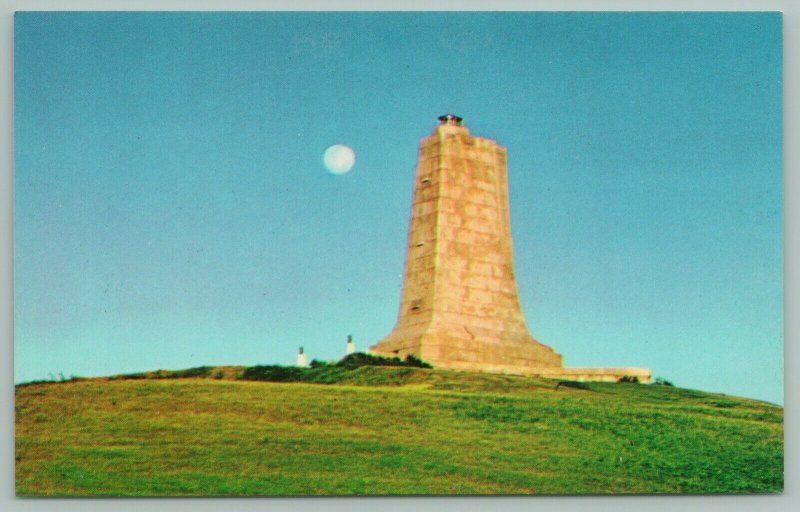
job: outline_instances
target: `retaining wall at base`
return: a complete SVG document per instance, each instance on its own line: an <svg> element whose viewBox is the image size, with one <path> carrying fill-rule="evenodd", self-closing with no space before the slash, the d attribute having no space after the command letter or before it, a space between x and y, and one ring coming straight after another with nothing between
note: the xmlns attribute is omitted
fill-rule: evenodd
<svg viewBox="0 0 800 512"><path fill-rule="evenodd" d="M449 369L461 371L472 371L513 375L522 375L583 382L617 382L624 377L631 378L635 377L639 383L650 383L651 373L649 369L632 367L620 368L547 368L513 367L447 364L443 365L433 362L435 368Z"/></svg>
<svg viewBox="0 0 800 512"><path fill-rule="evenodd" d="M557 368L550 370L544 370L538 375L545 378L549 378L585 382L617 382L624 377L635 378L641 383L648 383L651 378L651 373L649 369L641 368Z"/></svg>

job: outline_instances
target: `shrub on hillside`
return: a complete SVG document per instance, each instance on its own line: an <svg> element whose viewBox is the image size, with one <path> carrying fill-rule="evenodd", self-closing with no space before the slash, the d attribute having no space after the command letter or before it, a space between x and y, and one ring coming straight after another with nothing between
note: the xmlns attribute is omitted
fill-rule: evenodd
<svg viewBox="0 0 800 512"><path fill-rule="evenodd" d="M622 383L639 383L638 377L634 376L623 376L619 378L617 382Z"/></svg>
<svg viewBox="0 0 800 512"><path fill-rule="evenodd" d="M210 376L212 368L211 366L201 366L182 370L178 370L169 372L165 375L168 378L185 378L202 377L206 377Z"/></svg>
<svg viewBox="0 0 800 512"><path fill-rule="evenodd" d="M186 378L209 377L213 368L209 365L181 370L165 370L161 369L150 372L143 372L124 374L114 375L108 378L112 380L147 379L165 379Z"/></svg>
<svg viewBox="0 0 800 512"><path fill-rule="evenodd" d="M410 354L403 360L398 357L389 358L366 353L354 353L348 355L338 362L335 366L351 369L366 366L396 366L407 367L432 368L431 365Z"/></svg>
<svg viewBox="0 0 800 512"><path fill-rule="evenodd" d="M139 379L146 379L148 378L147 374L142 372L137 373L123 374L115 375L108 378L111 380L123 380L134 379L132 380Z"/></svg>
<svg viewBox="0 0 800 512"><path fill-rule="evenodd" d="M312 368L316 368L331 367L336 366L336 362L320 361L316 359L312 359L312 360L309 365Z"/></svg>
<svg viewBox="0 0 800 512"><path fill-rule="evenodd" d="M432 368L433 366L417 357L412 354L408 354L405 359L406 365L411 367L426 368Z"/></svg>
<svg viewBox="0 0 800 512"><path fill-rule="evenodd" d="M661 377L657 377L653 383L653 385L659 385L663 386L674 387L673 383Z"/></svg>
<svg viewBox="0 0 800 512"><path fill-rule="evenodd" d="M327 362L316 360L312 360L309 368L292 366L266 365L248 367L237 378L244 380L253 380L275 382L303 382L328 384L340 382L347 379L351 372L360 368L384 366L410 368L432 368L429 364L410 354L404 361L398 357L388 358L362 353L355 353L347 356L338 362ZM375 377L376 383L385 384L393 383L386 381L387 375L382 374ZM393 375L402 381L406 375ZM358 378L362 379L366 377L362 375Z"/></svg>
<svg viewBox="0 0 800 512"><path fill-rule="evenodd" d="M309 370L305 368L290 366L288 367L276 365L265 365L261 366L255 366L246 368L242 374L242 379L247 380L259 380L275 382L292 382L303 381L307 379Z"/></svg>

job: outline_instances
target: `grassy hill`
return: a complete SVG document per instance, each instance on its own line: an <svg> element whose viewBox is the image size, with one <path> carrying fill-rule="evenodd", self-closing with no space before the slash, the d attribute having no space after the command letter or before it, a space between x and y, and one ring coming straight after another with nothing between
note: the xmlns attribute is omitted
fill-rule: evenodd
<svg viewBox="0 0 800 512"><path fill-rule="evenodd" d="M541 379L400 367L318 368L292 373L249 370L250 377L310 382L269 382L244 380L248 369L235 367L205 368L176 372L154 372L123 377L19 385L16 389L16 489L18 495L102 495L106 496L201 495L556 494L655 493L773 493L783 489L783 408L762 402L665 386L632 384L564 383Z"/></svg>

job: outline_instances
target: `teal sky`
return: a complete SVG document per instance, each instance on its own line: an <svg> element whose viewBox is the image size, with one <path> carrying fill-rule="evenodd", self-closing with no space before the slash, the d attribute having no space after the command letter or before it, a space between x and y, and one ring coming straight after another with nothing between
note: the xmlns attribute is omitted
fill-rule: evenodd
<svg viewBox="0 0 800 512"><path fill-rule="evenodd" d="M492 138L507 148L515 269L523 309L532 334L564 355L566 366L643 366L678 385L783 403L783 339L781 19L777 13L169 13L19 13L15 21L15 382L63 374L84 376L218 364L293 364L300 344L311 358L339 359L349 333L363 350L391 331L397 315L417 145L445 111L459 114L474 135ZM338 177L324 172L322 152L336 142L352 147L357 155L354 170Z"/></svg>

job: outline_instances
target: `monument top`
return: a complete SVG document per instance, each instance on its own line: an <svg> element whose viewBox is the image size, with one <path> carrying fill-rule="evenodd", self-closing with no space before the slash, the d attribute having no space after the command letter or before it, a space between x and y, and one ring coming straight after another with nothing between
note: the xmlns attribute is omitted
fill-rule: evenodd
<svg viewBox="0 0 800 512"><path fill-rule="evenodd" d="M440 120L440 125L463 126L463 120L461 117L448 113L438 117L439 122Z"/></svg>

